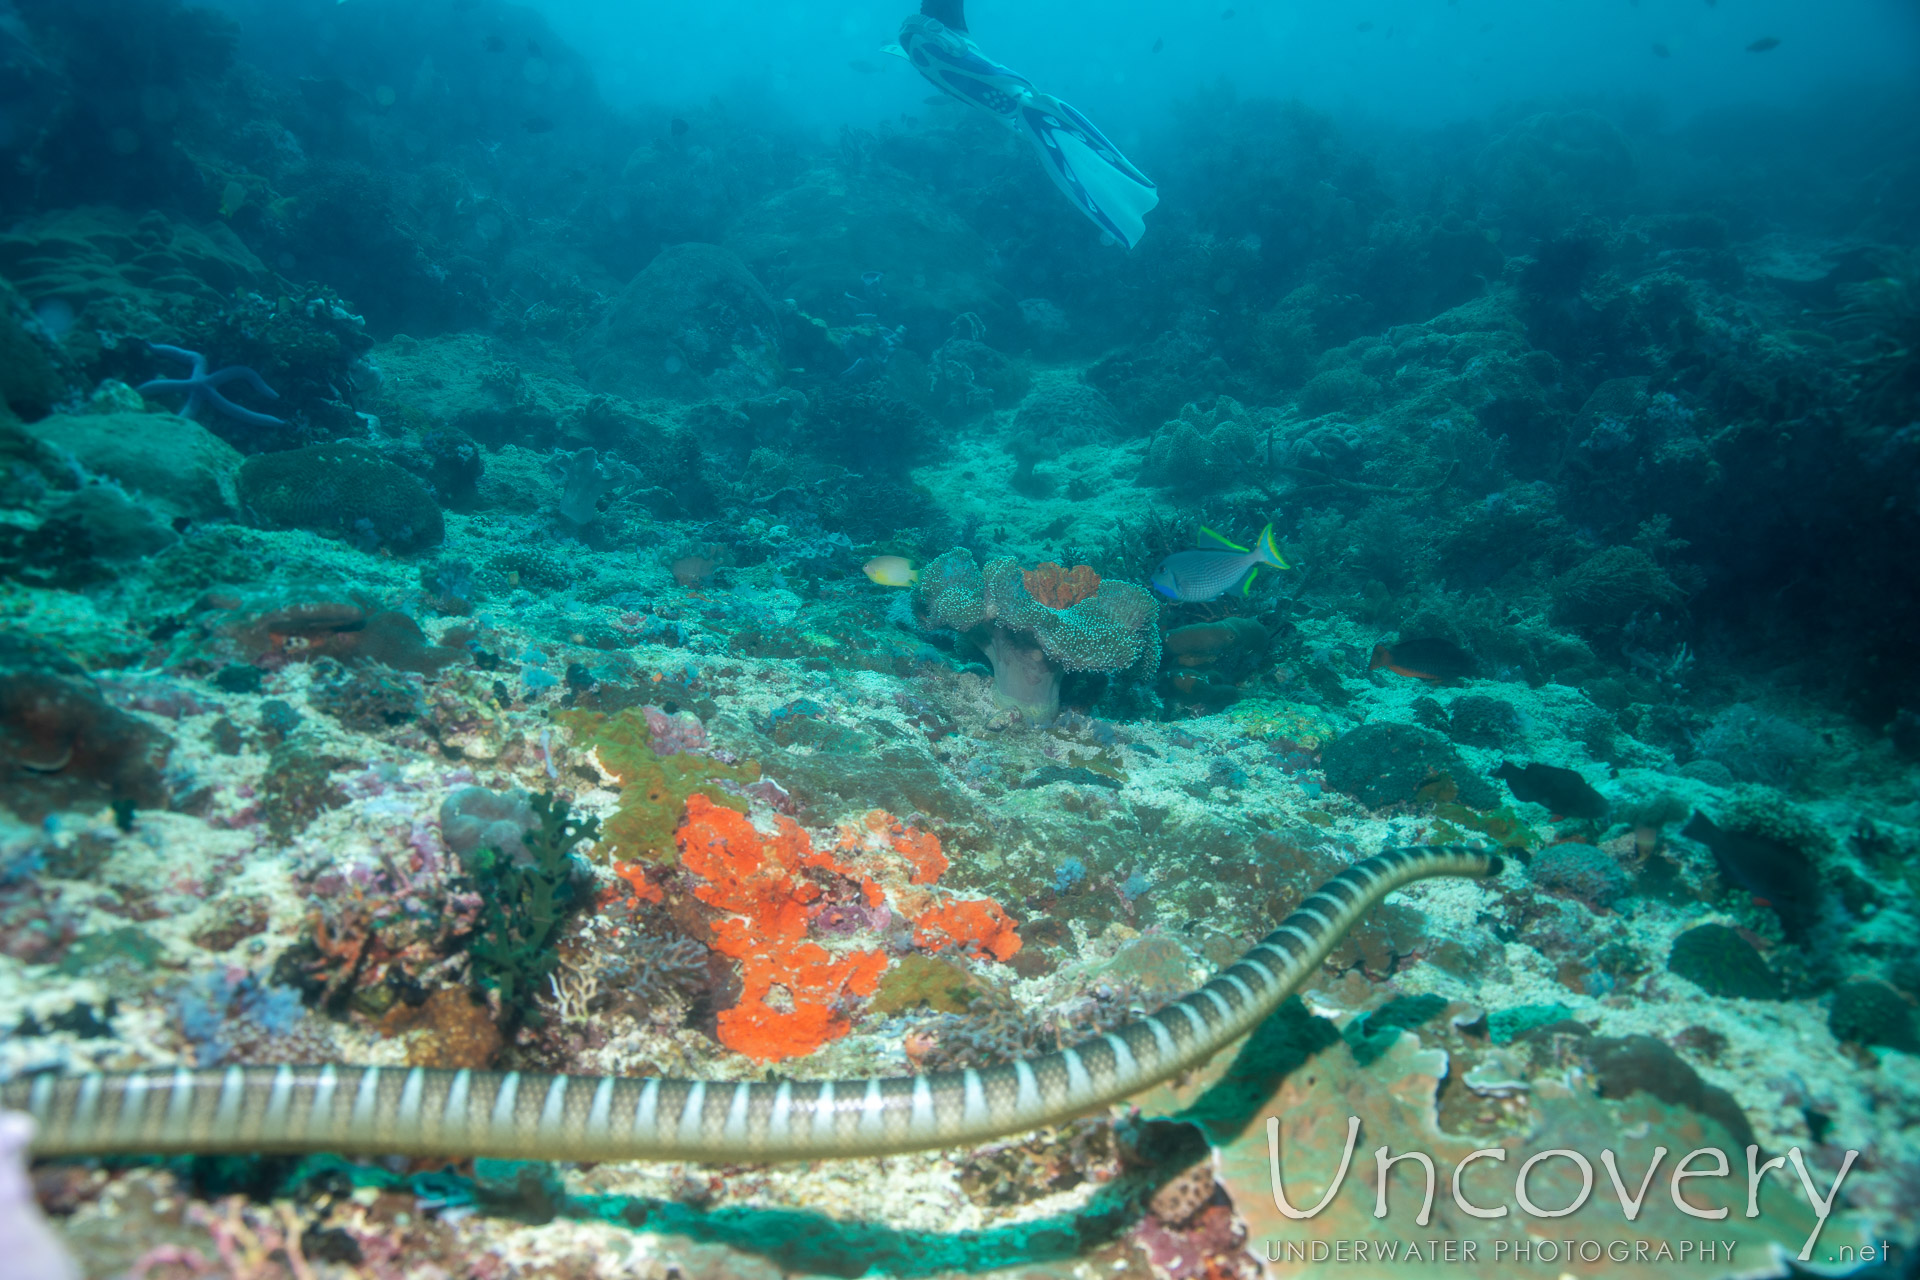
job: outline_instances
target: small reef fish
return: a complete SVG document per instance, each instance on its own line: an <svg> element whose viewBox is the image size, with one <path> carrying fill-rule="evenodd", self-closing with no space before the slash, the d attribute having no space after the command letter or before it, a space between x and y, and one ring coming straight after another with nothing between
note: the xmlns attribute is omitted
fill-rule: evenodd
<svg viewBox="0 0 1920 1280"><path fill-rule="evenodd" d="M676 138L685 136L691 130L688 122L681 118L675 117L670 120L670 133Z"/></svg>
<svg viewBox="0 0 1920 1280"><path fill-rule="evenodd" d="M1150 584L1157 593L1171 601L1202 602L1215 599L1233 588L1246 595L1261 565L1283 570L1290 567L1279 553L1270 524L1264 528L1252 549L1242 546L1209 529L1200 529L1201 549L1172 553L1162 560L1150 576Z"/></svg>
<svg viewBox="0 0 1920 1280"><path fill-rule="evenodd" d="M1708 847L1723 878L1749 891L1755 900L1771 908L1779 916L1784 934L1791 940L1802 939L1818 920L1823 896L1820 874L1802 849L1762 834L1721 829L1698 810L1680 833Z"/></svg>
<svg viewBox="0 0 1920 1280"><path fill-rule="evenodd" d="M879 585L895 587L910 587L918 581L919 573L907 558L895 555L885 555L872 558L862 568L869 580Z"/></svg>
<svg viewBox="0 0 1920 1280"><path fill-rule="evenodd" d="M1575 770L1538 763L1517 767L1510 762L1504 762L1493 775L1505 781L1514 796L1524 802L1541 804L1558 816L1603 821L1609 810L1609 801Z"/></svg>
<svg viewBox="0 0 1920 1280"><path fill-rule="evenodd" d="M1749 53L1762 53L1770 51L1780 46L1781 40L1775 37L1767 36L1754 41L1746 47Z"/></svg>
<svg viewBox="0 0 1920 1280"><path fill-rule="evenodd" d="M1436 638L1418 638L1399 642L1391 646L1381 643L1375 644L1368 666L1369 671L1385 668L1401 675L1443 684L1454 682L1475 675L1476 665L1471 654L1452 642Z"/></svg>
<svg viewBox="0 0 1920 1280"><path fill-rule="evenodd" d="M1658 57L1663 58L1667 58L1671 56L1670 48L1665 43L1654 43L1651 47L1653 53Z"/></svg>

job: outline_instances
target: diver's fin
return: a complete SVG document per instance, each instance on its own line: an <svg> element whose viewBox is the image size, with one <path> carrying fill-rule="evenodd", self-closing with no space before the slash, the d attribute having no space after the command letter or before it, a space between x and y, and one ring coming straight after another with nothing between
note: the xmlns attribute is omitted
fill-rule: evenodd
<svg viewBox="0 0 1920 1280"><path fill-rule="evenodd" d="M1130 248L1136 245L1145 232L1144 216L1158 203L1157 188L1095 126L1073 107L1049 95L1035 92L1019 109L1019 123L1039 150L1050 177L1078 208L1110 235Z"/></svg>
<svg viewBox="0 0 1920 1280"><path fill-rule="evenodd" d="M1199 530L1198 544L1202 549L1225 550L1242 553L1248 553L1250 549L1232 541L1216 531L1203 527Z"/></svg>
<svg viewBox="0 0 1920 1280"><path fill-rule="evenodd" d="M954 31L963 34L968 33L964 13L964 0L922 0L920 7L921 15L932 19Z"/></svg>
<svg viewBox="0 0 1920 1280"><path fill-rule="evenodd" d="M883 53L908 60L909 56L904 49L897 43L892 43L881 47L879 51Z"/></svg>
<svg viewBox="0 0 1920 1280"><path fill-rule="evenodd" d="M1263 530L1255 545L1263 562L1279 569L1289 569L1290 567L1281 554L1274 538L1272 525L1269 523Z"/></svg>

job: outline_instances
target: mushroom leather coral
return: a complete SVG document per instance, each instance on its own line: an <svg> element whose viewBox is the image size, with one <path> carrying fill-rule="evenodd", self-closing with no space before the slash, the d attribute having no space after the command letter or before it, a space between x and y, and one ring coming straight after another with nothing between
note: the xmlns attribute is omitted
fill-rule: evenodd
<svg viewBox="0 0 1920 1280"><path fill-rule="evenodd" d="M1092 596L1099 587L1101 578L1091 566L1081 565L1068 569L1053 561L1045 561L1032 570L1022 570L1023 582L1029 594L1037 601L1051 608L1064 609Z"/></svg>
<svg viewBox="0 0 1920 1280"><path fill-rule="evenodd" d="M957 947L1005 961L1022 945L1011 920L997 902L957 899L933 885L948 863L936 836L909 828L879 809L841 828L835 847L815 850L805 831L783 816L773 834L759 832L745 817L698 794L688 797L684 821L676 834L682 868L700 879L694 896L727 915L710 925L715 949L740 963L743 990L739 1003L717 1015L718 1038L729 1048L762 1062L802 1056L850 1031L849 998L873 996L890 962L884 950L831 951L808 939L809 905L821 899L824 883L857 889L870 909L888 905L913 923L915 944L928 951ZM771 1000L776 986L785 990L785 999Z"/></svg>

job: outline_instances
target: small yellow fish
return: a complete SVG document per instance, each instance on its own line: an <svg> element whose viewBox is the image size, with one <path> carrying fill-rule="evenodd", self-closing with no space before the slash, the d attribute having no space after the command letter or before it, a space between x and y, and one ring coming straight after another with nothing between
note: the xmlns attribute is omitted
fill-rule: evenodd
<svg viewBox="0 0 1920 1280"><path fill-rule="evenodd" d="M869 560L863 567L866 576L876 584L897 587L909 587L918 581L919 573L904 556L893 555L882 555Z"/></svg>
<svg viewBox="0 0 1920 1280"><path fill-rule="evenodd" d="M229 181L225 186L219 211L220 217L230 219L247 202L247 191L238 181Z"/></svg>

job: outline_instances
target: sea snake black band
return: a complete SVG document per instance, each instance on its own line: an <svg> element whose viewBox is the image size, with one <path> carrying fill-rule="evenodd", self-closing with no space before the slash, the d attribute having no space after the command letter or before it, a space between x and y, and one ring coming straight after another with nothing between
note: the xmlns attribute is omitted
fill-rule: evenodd
<svg viewBox="0 0 1920 1280"><path fill-rule="evenodd" d="M864 1080L725 1082L333 1065L155 1070L27 1077L0 1086L0 1107L28 1111L38 1124L32 1152L41 1157L111 1153L332 1152L344 1154L479 1155L572 1161L659 1159L738 1161L848 1157L977 1144L1096 1111L1201 1063L1255 1027L1308 978L1364 912L1409 881L1438 876L1489 876L1500 872L1499 856L1458 845L1395 849L1351 865L1307 898L1277 929L1198 990L1147 1016L1059 1051L988 1068Z"/></svg>

